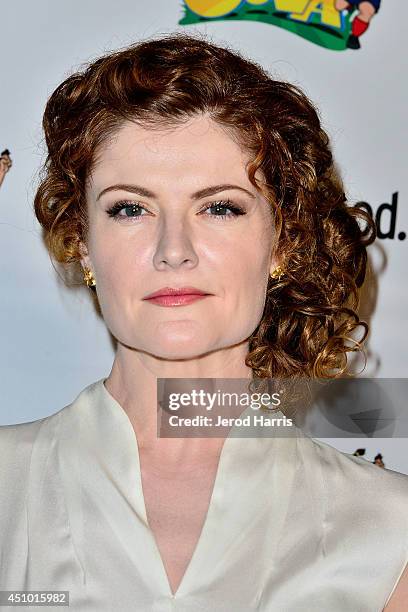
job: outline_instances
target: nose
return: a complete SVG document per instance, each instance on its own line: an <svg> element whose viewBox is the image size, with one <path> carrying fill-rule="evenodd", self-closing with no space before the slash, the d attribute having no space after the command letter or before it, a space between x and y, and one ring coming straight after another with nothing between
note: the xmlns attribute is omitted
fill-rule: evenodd
<svg viewBox="0 0 408 612"><path fill-rule="evenodd" d="M169 266L176 269L182 265L188 268L194 268L198 262L197 254L193 246L192 237L192 231L187 219L174 215L172 219L168 218L164 219L159 235L153 259L154 267L158 270L162 270Z"/></svg>

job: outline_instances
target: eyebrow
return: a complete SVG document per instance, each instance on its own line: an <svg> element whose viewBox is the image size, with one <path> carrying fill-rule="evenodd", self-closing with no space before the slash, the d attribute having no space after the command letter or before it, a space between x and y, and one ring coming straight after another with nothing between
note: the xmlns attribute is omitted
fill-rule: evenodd
<svg viewBox="0 0 408 612"><path fill-rule="evenodd" d="M256 197L255 195L246 189L237 185L231 184L220 184L218 185L210 186L194 192L191 196L192 199L196 200L213 195L221 191L235 189L242 191L252 198ZM105 193L116 190L121 190L131 192L149 198L157 198L156 194L142 186L129 184L116 184L108 187L101 191L96 199L97 202Z"/></svg>

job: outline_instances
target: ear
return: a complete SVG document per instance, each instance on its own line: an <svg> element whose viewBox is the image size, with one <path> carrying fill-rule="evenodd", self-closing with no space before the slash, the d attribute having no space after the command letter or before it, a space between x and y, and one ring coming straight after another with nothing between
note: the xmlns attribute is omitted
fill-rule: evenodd
<svg viewBox="0 0 408 612"><path fill-rule="evenodd" d="M275 269L275 268L281 265L278 257L275 255L276 256L272 257L270 266L269 273L270 275Z"/></svg>
<svg viewBox="0 0 408 612"><path fill-rule="evenodd" d="M78 248L81 256L80 261L83 268L86 267L92 270L92 266L90 258L86 245L81 241L80 240Z"/></svg>

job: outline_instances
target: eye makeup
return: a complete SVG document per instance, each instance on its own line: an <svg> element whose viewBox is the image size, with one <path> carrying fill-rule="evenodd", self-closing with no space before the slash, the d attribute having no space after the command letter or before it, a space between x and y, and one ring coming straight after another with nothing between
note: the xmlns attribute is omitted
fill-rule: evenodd
<svg viewBox="0 0 408 612"><path fill-rule="evenodd" d="M218 212L223 209L230 209L231 213L229 214L210 214L205 216L213 217L219 220L230 220L248 213L241 207L228 199L226 200L217 200L206 205L199 213L200 214L204 213L209 210L212 210ZM116 203L105 212L115 221L119 221L125 218L127 223L129 219L138 219L149 215L140 214L134 215L130 214L122 215L118 214L123 210L130 210L134 213L144 211L149 212L147 208L139 203L134 201L123 200Z"/></svg>

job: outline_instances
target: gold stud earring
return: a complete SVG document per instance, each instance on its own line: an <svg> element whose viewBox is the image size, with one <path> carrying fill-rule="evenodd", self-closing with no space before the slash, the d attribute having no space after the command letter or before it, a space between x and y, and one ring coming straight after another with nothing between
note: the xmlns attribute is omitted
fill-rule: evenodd
<svg viewBox="0 0 408 612"><path fill-rule="evenodd" d="M92 291L96 291L96 282L91 271L88 267L84 267L83 269L84 273L83 278L87 285Z"/></svg>
<svg viewBox="0 0 408 612"><path fill-rule="evenodd" d="M284 272L281 266L277 266L270 275L271 278L276 279L279 281L284 274Z"/></svg>

